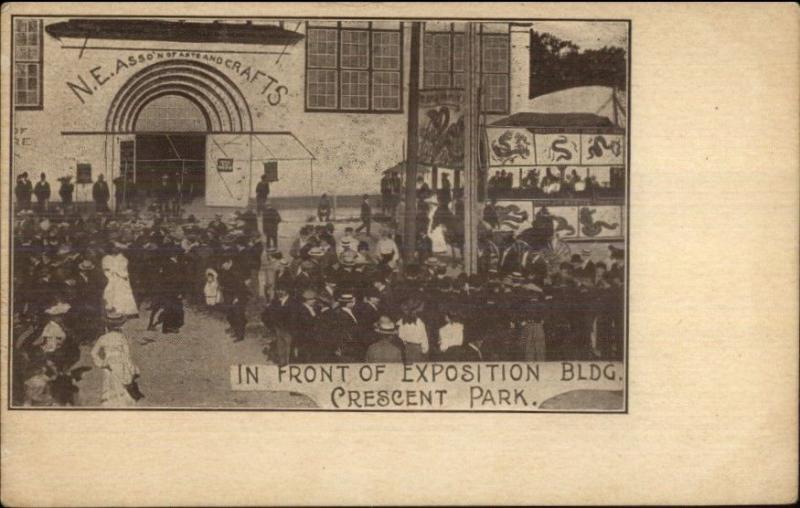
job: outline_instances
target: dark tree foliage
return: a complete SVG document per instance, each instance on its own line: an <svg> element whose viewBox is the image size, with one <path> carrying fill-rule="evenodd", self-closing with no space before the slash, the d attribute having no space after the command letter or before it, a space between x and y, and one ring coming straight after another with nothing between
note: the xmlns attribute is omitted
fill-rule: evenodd
<svg viewBox="0 0 800 508"><path fill-rule="evenodd" d="M530 98L573 87L594 85L614 87L623 91L626 87L626 62L624 49L615 47L605 47L595 50L581 50L579 46L568 40L562 40L548 33L540 33L532 30L530 44Z"/></svg>

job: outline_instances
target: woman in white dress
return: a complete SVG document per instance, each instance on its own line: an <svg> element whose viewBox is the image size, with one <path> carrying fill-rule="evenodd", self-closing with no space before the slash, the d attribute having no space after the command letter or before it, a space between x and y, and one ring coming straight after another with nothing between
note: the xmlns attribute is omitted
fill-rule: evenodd
<svg viewBox="0 0 800 508"><path fill-rule="evenodd" d="M103 370L103 378L101 398L101 406L108 407L127 407L136 405L136 401L126 387L132 385L139 372L138 368L132 362L128 340L122 332L121 328L125 321L125 316L113 311L108 313L106 320L108 332L99 338L91 351L91 356L95 365Z"/></svg>
<svg viewBox="0 0 800 508"><path fill-rule="evenodd" d="M122 245L114 243L109 253L102 260L102 264L103 272L108 281L103 294L104 301L106 310L112 309L128 317L134 317L138 316L138 308L133 295L129 279L128 266L128 260L122 253L121 249Z"/></svg>

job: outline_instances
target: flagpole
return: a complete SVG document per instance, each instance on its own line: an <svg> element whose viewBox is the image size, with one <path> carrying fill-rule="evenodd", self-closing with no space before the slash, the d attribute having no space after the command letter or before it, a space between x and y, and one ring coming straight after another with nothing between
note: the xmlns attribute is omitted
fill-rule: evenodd
<svg viewBox="0 0 800 508"><path fill-rule="evenodd" d="M419 100L420 79L419 75L420 67L420 52L421 22L412 22L411 27L408 115L406 155L405 208L403 243L404 260L407 264L412 261L414 257L416 241L416 198L416 188L418 153L418 134Z"/></svg>
<svg viewBox="0 0 800 508"><path fill-rule="evenodd" d="M465 40L466 57L464 62L466 79L464 98L464 124L465 128L464 137L464 216L464 269L467 274L476 274L478 268L477 257L478 245L477 238L478 220L477 216L478 200L478 172L479 126L480 110L478 98L479 85L476 81L475 73L477 48L476 24L471 22L467 24L467 32Z"/></svg>

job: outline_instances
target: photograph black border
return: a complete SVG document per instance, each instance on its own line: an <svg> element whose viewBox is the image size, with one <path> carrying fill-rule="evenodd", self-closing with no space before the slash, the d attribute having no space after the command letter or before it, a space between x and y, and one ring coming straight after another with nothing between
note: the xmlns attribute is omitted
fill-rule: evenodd
<svg viewBox="0 0 800 508"><path fill-rule="evenodd" d="M9 210L8 244L9 260L7 328L8 332L6 372L7 394L7 411L82 411L167 412L301 412L324 413L426 413L517 414L524 415L541 414L629 415L629 345L630 229L631 156L631 116L632 22L631 18L535 18L515 19L472 17L415 17L393 16L349 16L341 17L319 16L231 16L189 15L132 15L120 16L96 14L11 14L11 28L16 17L61 18L106 18L129 19L133 18L148 19L177 19L293 20L364 21L368 20L425 21L472 21L490 23L530 23L540 21L575 22L608 22L627 23L627 42L626 141L627 151L626 155L625 236L625 276L624 377L623 410L522 410L424 410L402 409L391 410L379 409L266 408L142 407L118 408L86 407L29 407L12 405L11 373L13 350L13 286L12 282L13 264L13 187L11 180L13 169L14 131L13 76L9 76L9 166L8 204ZM9 75L13 73L13 28L10 35ZM4 80L0 79L0 89L4 88ZM0 239L2 236L2 224L0 224Z"/></svg>

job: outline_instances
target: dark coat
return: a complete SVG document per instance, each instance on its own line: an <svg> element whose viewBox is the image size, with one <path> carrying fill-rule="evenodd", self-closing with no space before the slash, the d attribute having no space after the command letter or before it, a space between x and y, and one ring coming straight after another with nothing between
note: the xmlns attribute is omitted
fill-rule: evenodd
<svg viewBox="0 0 800 508"><path fill-rule="evenodd" d="M92 191L93 201L103 203L108 202L110 195L108 184L104 181L97 181L93 186Z"/></svg>

